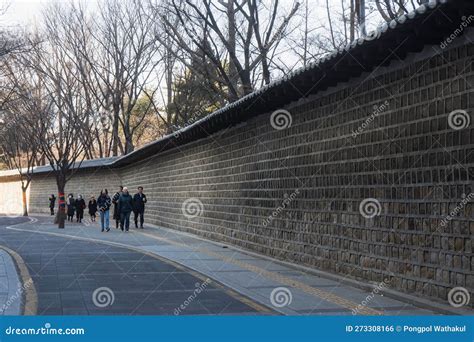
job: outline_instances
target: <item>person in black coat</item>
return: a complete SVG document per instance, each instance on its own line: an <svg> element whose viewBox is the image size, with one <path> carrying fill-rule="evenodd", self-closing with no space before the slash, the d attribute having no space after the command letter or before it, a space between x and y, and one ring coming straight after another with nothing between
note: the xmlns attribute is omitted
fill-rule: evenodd
<svg viewBox="0 0 474 342"><path fill-rule="evenodd" d="M143 229L144 217L145 203L147 203L147 199L145 194L143 192L143 187L141 186L139 187L138 188L138 193L135 194L133 198L134 210L134 216L135 228L138 228L138 217L140 217L140 228Z"/></svg>
<svg viewBox="0 0 474 342"><path fill-rule="evenodd" d="M117 206L120 213L121 220L120 221L120 225L122 232L124 229L129 232L130 219L130 215L133 210L133 199L131 195L129 194L128 189L124 186L122 193L119 198Z"/></svg>
<svg viewBox="0 0 474 342"><path fill-rule="evenodd" d="M49 202L50 214L53 215L54 215L54 211L56 198L52 193L49 197Z"/></svg>
<svg viewBox="0 0 474 342"><path fill-rule="evenodd" d="M73 219L75 211L75 200L72 193L68 195L67 204L66 202L67 208L67 220L71 222L73 221Z"/></svg>
<svg viewBox="0 0 474 342"><path fill-rule="evenodd" d="M78 195L78 197L75 202L76 216L78 224L79 223L81 223L83 218L84 210L86 207L86 205L84 199L83 200L82 195Z"/></svg>
<svg viewBox="0 0 474 342"><path fill-rule="evenodd" d="M94 222L96 221L97 206L97 202L94 196L92 196L88 204L89 214L91 218L91 221Z"/></svg>
<svg viewBox="0 0 474 342"><path fill-rule="evenodd" d="M112 202L114 206L113 215L113 219L115 220L116 224L116 229L118 229L120 221L121 221L120 213L118 209L118 202L119 198L122 193L123 189L123 186L121 186L120 185L118 193L117 191L112 198Z"/></svg>

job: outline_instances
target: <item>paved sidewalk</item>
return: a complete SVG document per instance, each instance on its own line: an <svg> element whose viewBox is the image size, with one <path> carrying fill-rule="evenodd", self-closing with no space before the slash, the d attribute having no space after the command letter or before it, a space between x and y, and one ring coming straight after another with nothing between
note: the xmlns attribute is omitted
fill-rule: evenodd
<svg viewBox="0 0 474 342"><path fill-rule="evenodd" d="M354 313L362 315L431 315L437 313L423 309L408 303L381 295L376 292L367 291L327 278L321 277L251 254L186 234L163 228L147 227L143 230L132 228L127 234L113 228L107 233L102 233L97 223L69 224L63 231L51 223L51 217L35 217L33 222L12 226L7 229L24 230L41 234L51 234L66 237L106 243L148 252L173 261L209 277L255 301L284 315L350 315Z"/></svg>
<svg viewBox="0 0 474 342"><path fill-rule="evenodd" d="M28 286L28 284L23 285L18 274L12 257L0 246L0 315L21 315L21 306L23 293L25 289L24 286Z"/></svg>

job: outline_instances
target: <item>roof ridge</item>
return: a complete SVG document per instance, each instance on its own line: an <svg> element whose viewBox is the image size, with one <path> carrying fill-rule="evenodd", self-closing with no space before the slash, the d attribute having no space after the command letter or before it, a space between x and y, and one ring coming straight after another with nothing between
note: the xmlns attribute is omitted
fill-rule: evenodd
<svg viewBox="0 0 474 342"><path fill-rule="evenodd" d="M301 67L242 97L237 100L226 105L184 127L170 134L164 136L137 149L129 154L119 157L113 164L123 161L157 143L179 136L208 121L214 117L239 106L249 100L264 93L269 90L293 78L331 61L339 56L347 53L357 47L378 39L389 32L398 28L398 27L414 20L419 16L424 14L428 11L432 11L438 7L452 1L453 0L429 0L429 2L421 5L414 10L391 21L380 25L375 30L370 32L366 37L361 37L355 40L319 59L310 63L305 67Z"/></svg>

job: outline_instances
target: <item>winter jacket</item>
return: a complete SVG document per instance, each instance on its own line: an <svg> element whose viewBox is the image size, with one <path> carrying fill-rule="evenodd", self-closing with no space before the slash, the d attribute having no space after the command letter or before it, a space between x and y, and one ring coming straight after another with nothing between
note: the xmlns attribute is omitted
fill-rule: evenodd
<svg viewBox="0 0 474 342"><path fill-rule="evenodd" d="M113 219L116 220L120 220L120 213L118 207L118 201L120 197L121 193L122 192L116 192L112 198L112 203L114 204Z"/></svg>
<svg viewBox="0 0 474 342"><path fill-rule="evenodd" d="M128 213L133 211L133 200L131 195L126 193L122 193L119 198L118 203L118 209L119 213Z"/></svg>
<svg viewBox="0 0 474 342"><path fill-rule="evenodd" d="M70 216L74 216L75 210L75 199L72 197L68 197L67 202L66 200L67 208L67 215Z"/></svg>
<svg viewBox="0 0 474 342"><path fill-rule="evenodd" d="M82 199L76 199L75 204L75 208L77 213L83 213L86 206L84 199L80 198Z"/></svg>
<svg viewBox="0 0 474 342"><path fill-rule="evenodd" d="M109 196L107 195L100 195L97 200L97 206L100 212L101 211L108 211L110 208L111 204L111 200Z"/></svg>
<svg viewBox="0 0 474 342"><path fill-rule="evenodd" d="M96 214L98 205L96 200L90 200L88 204L89 214L92 216Z"/></svg>
<svg viewBox="0 0 474 342"><path fill-rule="evenodd" d="M133 198L134 211L140 212L145 210L145 204L147 201L147 199L145 194L136 193Z"/></svg>
<svg viewBox="0 0 474 342"><path fill-rule="evenodd" d="M55 203L56 197L53 195L49 197L49 206L50 208L54 208L55 207Z"/></svg>

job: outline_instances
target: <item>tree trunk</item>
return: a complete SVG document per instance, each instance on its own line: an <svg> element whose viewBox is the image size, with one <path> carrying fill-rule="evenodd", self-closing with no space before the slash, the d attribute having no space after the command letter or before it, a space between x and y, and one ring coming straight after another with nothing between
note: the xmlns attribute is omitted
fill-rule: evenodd
<svg viewBox="0 0 474 342"><path fill-rule="evenodd" d="M350 3L350 40L351 42L354 41L355 37L355 10L354 1L357 1L355 0L351 0Z"/></svg>
<svg viewBox="0 0 474 342"><path fill-rule="evenodd" d="M118 156L118 150L119 130L119 114L120 110L119 107L119 103L118 105L116 101L113 105L113 113L112 134L112 155L114 156Z"/></svg>
<svg viewBox="0 0 474 342"><path fill-rule="evenodd" d="M227 9L228 31L228 35L229 57L229 79L231 84L231 88L235 89L235 90L239 95L238 84L238 74L234 59L233 59L236 53L236 29L235 14L234 1L230 0L227 3ZM229 97L231 98L233 97L231 89L229 92ZM239 97L237 96L235 100Z"/></svg>
<svg viewBox="0 0 474 342"><path fill-rule="evenodd" d="M267 51L263 52L261 52L263 56L262 59L262 73L265 84L268 85L270 82L270 72L267 57Z"/></svg>
<svg viewBox="0 0 474 342"><path fill-rule="evenodd" d="M62 179L58 179L57 183L58 191L58 209L57 213L55 217L55 223L57 223L59 229L64 229L65 227L66 213L66 207L65 196L64 192L66 181Z"/></svg>
<svg viewBox="0 0 474 342"><path fill-rule="evenodd" d="M165 65L166 71L166 90L167 94L166 113L167 135L173 132L172 125L172 114L170 108L170 106L173 100L173 72L172 53L168 49L166 53ZM169 36L167 33L167 42L169 42Z"/></svg>
<svg viewBox="0 0 474 342"><path fill-rule="evenodd" d="M132 137L129 133L126 138L125 154L128 154L134 151L134 145L132 139Z"/></svg>
<svg viewBox="0 0 474 342"><path fill-rule="evenodd" d="M124 154L128 154L134 151L133 137L132 134L128 120L123 127L122 126L125 143Z"/></svg>
<svg viewBox="0 0 474 342"><path fill-rule="evenodd" d="M360 35L361 37L365 37L367 36L366 25L366 21L365 4L365 0L359 0L359 11L358 15L359 25Z"/></svg>
<svg viewBox="0 0 474 342"><path fill-rule="evenodd" d="M23 216L28 216L27 199L26 193L27 189L28 188L22 187L22 198L23 212Z"/></svg>
<svg viewBox="0 0 474 342"><path fill-rule="evenodd" d="M250 73L249 70L243 70L241 74L242 86L243 94L245 95L249 94L253 91L253 87L251 81Z"/></svg>

